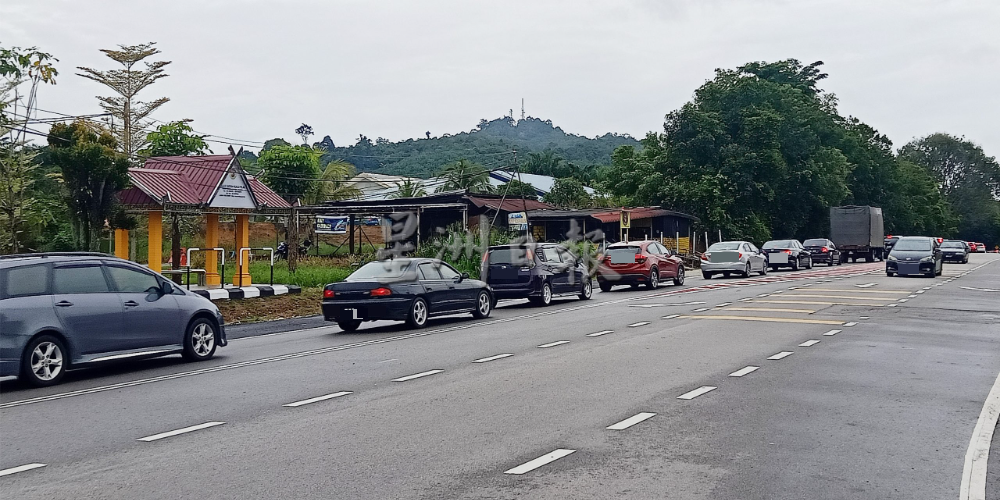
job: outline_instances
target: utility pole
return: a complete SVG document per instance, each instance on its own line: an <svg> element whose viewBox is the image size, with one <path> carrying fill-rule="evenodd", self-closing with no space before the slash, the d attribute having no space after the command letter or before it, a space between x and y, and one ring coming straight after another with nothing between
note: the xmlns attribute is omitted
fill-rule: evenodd
<svg viewBox="0 0 1000 500"><path fill-rule="evenodd" d="M525 120L525 115L524 98L522 98L521 118L521 122Z"/></svg>
<svg viewBox="0 0 1000 500"><path fill-rule="evenodd" d="M530 223L527 212L526 203L526 198L525 200L523 189L519 188L521 196L522 202L522 207L525 214L526 235L526 239L531 240L531 228ZM516 173L518 178L519 183L523 188L523 181L521 180L521 176L518 163L517 162L517 153L516 148L513 152L514 157L513 158Z"/></svg>

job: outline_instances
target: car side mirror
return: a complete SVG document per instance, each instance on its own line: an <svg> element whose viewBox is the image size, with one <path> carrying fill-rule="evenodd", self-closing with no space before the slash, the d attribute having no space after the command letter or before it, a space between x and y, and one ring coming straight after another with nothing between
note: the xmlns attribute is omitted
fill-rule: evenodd
<svg viewBox="0 0 1000 500"><path fill-rule="evenodd" d="M464 280L469 278L469 274L465 272L464 272L459 275L459 276L455 278L455 282L458 283L462 282Z"/></svg>
<svg viewBox="0 0 1000 500"><path fill-rule="evenodd" d="M169 295L173 293L174 289L172 283L168 281L164 281L161 286L161 295Z"/></svg>

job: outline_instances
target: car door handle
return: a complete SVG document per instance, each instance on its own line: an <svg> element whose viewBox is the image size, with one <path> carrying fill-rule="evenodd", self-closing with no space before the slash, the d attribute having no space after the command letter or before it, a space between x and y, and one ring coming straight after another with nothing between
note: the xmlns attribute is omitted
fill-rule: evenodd
<svg viewBox="0 0 1000 500"><path fill-rule="evenodd" d="M73 305L73 303L69 301L64 300L59 302L58 302L54 305L61 307L68 307Z"/></svg>
<svg viewBox="0 0 1000 500"><path fill-rule="evenodd" d="M124 305L130 307L135 307L139 305L138 303L132 300L127 300L129 301L124 302Z"/></svg>

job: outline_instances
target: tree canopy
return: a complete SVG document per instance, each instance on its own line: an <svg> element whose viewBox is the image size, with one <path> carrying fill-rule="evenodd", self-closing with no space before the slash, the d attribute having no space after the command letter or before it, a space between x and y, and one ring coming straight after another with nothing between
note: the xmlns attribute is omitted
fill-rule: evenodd
<svg viewBox="0 0 1000 500"><path fill-rule="evenodd" d="M278 194L291 203L308 195L320 174L320 153L306 146L276 145L263 153L257 161L257 166L260 170L261 180Z"/></svg>
<svg viewBox="0 0 1000 500"><path fill-rule="evenodd" d="M146 136L147 147L138 151L139 157L174 156L202 155L211 152L203 136L195 134L187 120L181 120L160 125Z"/></svg>

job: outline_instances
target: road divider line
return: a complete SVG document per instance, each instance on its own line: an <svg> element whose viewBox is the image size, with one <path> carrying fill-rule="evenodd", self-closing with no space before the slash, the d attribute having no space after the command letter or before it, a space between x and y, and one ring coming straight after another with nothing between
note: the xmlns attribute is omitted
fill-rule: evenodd
<svg viewBox="0 0 1000 500"><path fill-rule="evenodd" d="M752 312L756 311L763 312L783 312L792 313L813 314L817 310L782 308L766 308L738 307L726 307L724 311L737 311Z"/></svg>
<svg viewBox="0 0 1000 500"><path fill-rule="evenodd" d="M855 293L880 294L908 294L913 292L902 290L867 290L845 289L821 288L814 288L807 291L812 292L823 292L846 293L854 294Z"/></svg>
<svg viewBox="0 0 1000 500"><path fill-rule="evenodd" d="M779 360L789 356L793 354L793 351L783 351L766 358L769 360Z"/></svg>
<svg viewBox="0 0 1000 500"><path fill-rule="evenodd" d="M505 354L500 354L488 357L477 359L472 362L474 363L483 363L513 356L513 353L503 353Z"/></svg>
<svg viewBox="0 0 1000 500"><path fill-rule="evenodd" d="M730 377L742 377L759 369L759 367L751 365L736 371L729 374Z"/></svg>
<svg viewBox="0 0 1000 500"><path fill-rule="evenodd" d="M403 382L432 375L440 373L445 371L442 369L436 369L398 378L391 381L396 382Z"/></svg>
<svg viewBox="0 0 1000 500"><path fill-rule="evenodd" d="M894 304L889 304L885 307L897 307L898 304L892 303Z"/></svg>
<svg viewBox="0 0 1000 500"><path fill-rule="evenodd" d="M908 298L915 298L918 296L915 294L910 294L912 295L908 295Z"/></svg>
<svg viewBox="0 0 1000 500"><path fill-rule="evenodd" d="M6 469L0 470L0 477L39 468L46 467L48 464L36 463L32 463L23 465Z"/></svg>
<svg viewBox="0 0 1000 500"><path fill-rule="evenodd" d="M810 347L820 342L820 340L809 340L797 345L800 347Z"/></svg>
<svg viewBox="0 0 1000 500"><path fill-rule="evenodd" d="M825 336L833 336L843 331L838 329L834 329L822 334Z"/></svg>
<svg viewBox="0 0 1000 500"><path fill-rule="evenodd" d="M960 500L982 500L986 498L987 467L993 435L1000 415L1000 377L999 375L986 399L969 444L965 459L960 490Z"/></svg>
<svg viewBox="0 0 1000 500"><path fill-rule="evenodd" d="M710 308L696 308L698 309L694 309L693 312L702 312L710 310Z"/></svg>
<svg viewBox="0 0 1000 500"><path fill-rule="evenodd" d="M728 306L732 304L731 302L725 302L723 303L718 304L714 307L723 307Z"/></svg>
<svg viewBox="0 0 1000 500"><path fill-rule="evenodd" d="M650 322L646 321L641 321L643 322L638 322L628 325L630 327L635 327L644 326L650 324Z"/></svg>
<svg viewBox="0 0 1000 500"><path fill-rule="evenodd" d="M286 407L294 408L313 403L327 400L339 397L348 395L354 393L351 391L343 391L334 393L312 398L287 404L281 406Z"/></svg>
<svg viewBox="0 0 1000 500"><path fill-rule="evenodd" d="M635 425L656 415L656 413L642 412L605 428L609 430L623 430Z"/></svg>
<svg viewBox="0 0 1000 500"><path fill-rule="evenodd" d="M521 475L531 471L576 452L576 450L568 449L556 449L556 450L518 466L510 469L504 472L506 474Z"/></svg>
<svg viewBox="0 0 1000 500"><path fill-rule="evenodd" d="M571 342L567 340L559 340L561 341L557 341L545 344L539 345L536 347L541 348L547 348L556 346L569 343Z"/></svg>
<svg viewBox="0 0 1000 500"><path fill-rule="evenodd" d="M857 325L859 323L857 322L846 322L848 323L843 323L843 325L841 326L848 327L853 327Z"/></svg>
<svg viewBox="0 0 1000 500"><path fill-rule="evenodd" d="M885 304L860 303L854 302L828 301L815 301L793 300L758 300L760 299L752 301L755 303L784 304L811 305L827 305L825 306L837 305L865 307L881 307Z"/></svg>
<svg viewBox="0 0 1000 500"><path fill-rule="evenodd" d="M187 427L162 433L156 434L138 439L138 441L149 442L155 441L166 438L188 433L196 431L221 425L222 425L226 422L209 422L201 424Z"/></svg>
<svg viewBox="0 0 1000 500"><path fill-rule="evenodd" d="M855 296L820 294L801 294L797 293L795 294L787 294L783 297L794 297L817 298L840 299L852 300L875 301L890 301L896 299L892 297L877 297Z"/></svg>
<svg viewBox="0 0 1000 500"><path fill-rule="evenodd" d="M683 394L677 397L677 399L690 400L707 393L718 388L714 386L703 386L696 389Z"/></svg>
<svg viewBox="0 0 1000 500"><path fill-rule="evenodd" d="M592 333L585 335L588 337L596 337L601 336L615 332L612 330L605 330L601 331Z"/></svg>
<svg viewBox="0 0 1000 500"><path fill-rule="evenodd" d="M673 319L678 318L681 316L677 314L673 314L671 315L663 316L662 319Z"/></svg>
<svg viewBox="0 0 1000 500"><path fill-rule="evenodd" d="M900 298L902 299L898 299L898 302L903 303L907 302L910 299L904 298Z"/></svg>
<svg viewBox="0 0 1000 500"><path fill-rule="evenodd" d="M756 321L761 322L794 323L813 324L836 325L841 325L843 321L810 319L790 318L767 317L747 316L711 315L686 315L679 318L689 319L710 320Z"/></svg>

